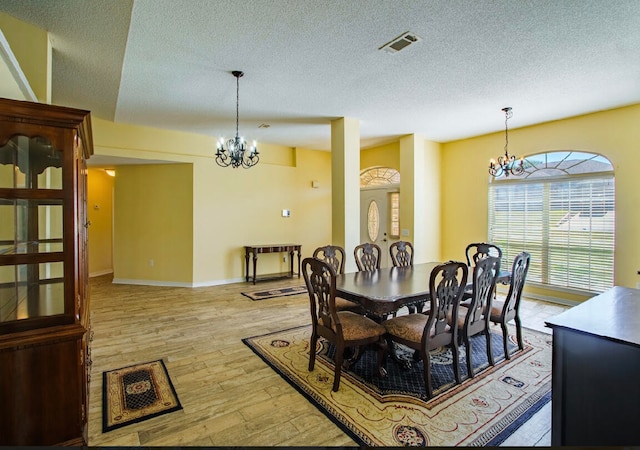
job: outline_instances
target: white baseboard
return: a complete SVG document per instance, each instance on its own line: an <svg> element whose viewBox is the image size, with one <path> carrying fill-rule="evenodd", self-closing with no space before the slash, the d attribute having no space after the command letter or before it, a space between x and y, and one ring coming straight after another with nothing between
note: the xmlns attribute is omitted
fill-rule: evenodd
<svg viewBox="0 0 640 450"><path fill-rule="evenodd" d="M121 278L114 278L112 282L116 284L144 285L151 286L178 287L187 287L192 288L212 286L222 285L241 282L245 281L245 278L232 279L226 280L215 280L195 283L152 280L125 279Z"/></svg>
<svg viewBox="0 0 640 450"><path fill-rule="evenodd" d="M113 273L113 269L106 269L106 270L94 272L90 273L89 276L91 278L104 275L111 274Z"/></svg>

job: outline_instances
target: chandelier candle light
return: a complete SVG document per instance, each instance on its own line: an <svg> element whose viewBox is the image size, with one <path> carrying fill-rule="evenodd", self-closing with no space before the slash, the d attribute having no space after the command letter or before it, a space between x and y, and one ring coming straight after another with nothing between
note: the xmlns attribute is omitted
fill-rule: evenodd
<svg viewBox="0 0 640 450"><path fill-rule="evenodd" d="M497 162L492 159L489 166L489 173L494 177L498 177L504 174L505 178L511 175L521 175L524 171L523 159L516 161L516 157L513 155L509 155L508 150L508 124L507 126L508 119L512 117L512 107L506 107L501 110L505 112L505 139L504 156L498 157Z"/></svg>
<svg viewBox="0 0 640 450"><path fill-rule="evenodd" d="M241 71L231 71L235 78L236 76L237 84L236 111L236 131L235 138L229 139L226 143L226 149L224 146L224 138L221 138L217 145L216 158L216 163L222 167L226 167L230 166L234 168L240 167L249 168L257 164L259 160L259 154L257 150L256 142L255 140L247 153L246 148L246 143L244 138L239 137L238 128L239 130L239 78L245 74Z"/></svg>

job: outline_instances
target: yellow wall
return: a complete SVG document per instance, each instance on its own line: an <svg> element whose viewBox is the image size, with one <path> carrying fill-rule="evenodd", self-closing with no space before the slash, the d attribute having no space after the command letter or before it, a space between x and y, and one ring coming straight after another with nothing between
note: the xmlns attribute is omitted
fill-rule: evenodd
<svg viewBox="0 0 640 450"><path fill-rule="evenodd" d="M640 178L637 173L640 156L638 149L640 142L640 105L606 111L509 131L509 151L520 157L546 151L574 150L598 153L608 158L614 164L616 185L616 221L615 284L635 288L640 279L637 272L640 267ZM487 170L489 160L498 156L504 149L504 133L497 133L445 144L442 155L442 259L463 259L466 243L486 240L488 235L488 220L487 209L489 176ZM540 291L544 295L555 295L574 300L581 297Z"/></svg>
<svg viewBox="0 0 640 450"><path fill-rule="evenodd" d="M374 167L390 167L400 171L400 154L399 141L395 142L362 150L360 156L360 169L362 170Z"/></svg>
<svg viewBox="0 0 640 450"><path fill-rule="evenodd" d="M193 173L191 164L158 164L117 166L114 194L114 280L118 281L190 283L192 278L193 256L192 248L193 236Z"/></svg>
<svg viewBox="0 0 640 450"><path fill-rule="evenodd" d="M88 240L89 272L92 277L113 272L112 236L113 232L112 220L113 216L113 192L115 179L101 169L88 169L87 215L91 225L88 230Z"/></svg>
<svg viewBox="0 0 640 450"><path fill-rule="evenodd" d="M191 168L190 180L181 179L181 185L188 184L191 190L155 190L153 206L149 206L146 192L141 187L160 182L161 175L135 166L118 166L116 179L114 277L124 280L166 282L198 286L244 280L245 273L243 245L294 242L302 245L303 255L310 255L314 248L331 242L331 153L258 143L262 162L250 169L219 168L214 161L215 139L204 136L115 123L92 117L95 154L144 159L154 162L160 160L188 163ZM190 254L174 247L169 258L172 264L192 268L189 274L182 274L178 279L174 270L167 271L165 279L160 276L164 272L148 248L137 247L122 249L123 245L149 239L145 230L132 221L121 222L134 206L137 217L157 217L157 206L174 209L178 203L182 207L188 204L191 211L192 237L188 242L181 236L164 235L161 239L179 241L190 247ZM286 271L290 262L283 262L281 254L266 254L259 257L258 274L265 274ZM166 172L167 181L175 181L177 174ZM291 211L290 218L283 218L281 212L284 208ZM319 188L311 188L312 180L319 181ZM154 259L154 269L149 268L148 259ZM149 164L161 170L169 166Z"/></svg>
<svg viewBox="0 0 640 450"><path fill-rule="evenodd" d="M19 20L0 12L0 28L11 48L38 101L50 104L51 98L51 76L51 46L46 31Z"/></svg>

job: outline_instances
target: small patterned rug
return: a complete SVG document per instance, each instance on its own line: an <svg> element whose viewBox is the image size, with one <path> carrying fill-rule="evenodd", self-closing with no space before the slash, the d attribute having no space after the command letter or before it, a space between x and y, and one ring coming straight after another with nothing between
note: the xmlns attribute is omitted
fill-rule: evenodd
<svg viewBox="0 0 640 450"><path fill-rule="evenodd" d="M432 353L431 363L435 397L427 401L422 379L423 367L422 362L413 363L411 369L405 369L391 359L387 361L388 376L382 380L376 376L376 354L368 350L353 368L343 373L339 391L333 392L333 347L323 339L319 339L315 371L308 372L310 325L244 339L244 343L361 446L497 446L550 400L551 384L551 335L524 329L525 350L512 354L510 362L504 359L500 331L492 334L492 347L496 364L492 367L488 366L484 336L473 337L472 344L475 376L472 380L466 376L464 345L460 347L462 382L459 386L453 383L452 356L451 351L442 349Z"/></svg>
<svg viewBox="0 0 640 450"><path fill-rule="evenodd" d="M126 367L111 371L103 372L103 433L164 414L182 409L182 408L165 366L162 360Z"/></svg>
<svg viewBox="0 0 640 450"><path fill-rule="evenodd" d="M267 290L264 289L245 292L241 294L253 300L261 300L273 298L278 297L294 295L305 293L307 292L306 286L295 286L293 287L274 288Z"/></svg>

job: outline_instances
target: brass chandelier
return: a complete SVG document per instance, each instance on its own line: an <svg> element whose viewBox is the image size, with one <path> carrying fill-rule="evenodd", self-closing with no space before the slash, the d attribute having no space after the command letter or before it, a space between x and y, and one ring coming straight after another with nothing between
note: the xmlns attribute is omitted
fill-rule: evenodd
<svg viewBox="0 0 640 450"><path fill-rule="evenodd" d="M513 115L511 107L506 107L501 110L505 112L505 140L504 155L498 157L497 162L493 159L490 161L489 172L493 177L499 177L503 175L506 177L513 175L517 176L524 172L524 168L523 159L516 160L516 156L508 154L508 120Z"/></svg>
<svg viewBox="0 0 640 450"><path fill-rule="evenodd" d="M249 168L257 164L259 160L259 154L255 140L247 152L247 145L243 137L239 137L239 79L245 74L241 71L231 71L235 78L236 76L237 86L236 109L236 132L235 137L226 141L226 146L223 138L221 138L217 145L216 158L216 162L219 166L236 168L238 167Z"/></svg>

